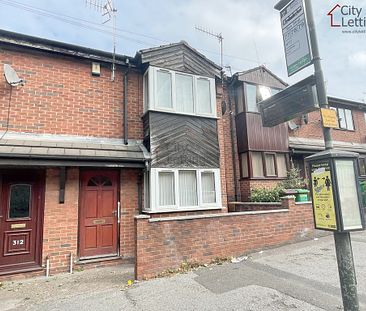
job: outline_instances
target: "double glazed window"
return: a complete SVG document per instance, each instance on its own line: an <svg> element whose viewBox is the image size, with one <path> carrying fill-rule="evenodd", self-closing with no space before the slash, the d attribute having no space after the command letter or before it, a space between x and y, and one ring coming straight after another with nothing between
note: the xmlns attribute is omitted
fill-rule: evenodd
<svg viewBox="0 0 366 311"><path fill-rule="evenodd" d="M340 129L350 130L354 130L354 125L353 121L352 112L350 109L338 108L332 107L332 109L336 110L338 119L338 124Z"/></svg>
<svg viewBox="0 0 366 311"><path fill-rule="evenodd" d="M238 114L245 111L250 112L258 112L258 107L257 103L268 98L273 95L279 92L281 89L272 88L260 85L251 84L247 83L242 83L237 89L237 100Z"/></svg>
<svg viewBox="0 0 366 311"><path fill-rule="evenodd" d="M285 153L278 153L256 152L252 152L248 153L241 153L241 177L244 178L250 177L255 178L260 178L269 177L267 178L275 177L282 178L286 177L287 171L287 161ZM251 168L251 170L248 169Z"/></svg>
<svg viewBox="0 0 366 311"><path fill-rule="evenodd" d="M193 169L151 169L152 185L157 188L152 190L152 209L187 208L194 208L214 206L219 206L221 201L220 196L219 171L218 169L214 169L210 170L202 169L197 170Z"/></svg>
<svg viewBox="0 0 366 311"><path fill-rule="evenodd" d="M149 110L157 110L161 111L185 114L204 116L216 117L215 104L215 84L214 79L192 75L154 67L150 67L144 75L144 107L145 111Z"/></svg>

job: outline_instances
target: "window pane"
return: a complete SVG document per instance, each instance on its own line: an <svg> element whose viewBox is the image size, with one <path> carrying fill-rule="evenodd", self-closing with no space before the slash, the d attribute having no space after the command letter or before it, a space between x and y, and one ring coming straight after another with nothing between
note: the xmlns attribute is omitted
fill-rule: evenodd
<svg viewBox="0 0 366 311"><path fill-rule="evenodd" d="M347 128L345 115L344 110L345 109L338 108L338 112L339 124L340 128L345 129Z"/></svg>
<svg viewBox="0 0 366 311"><path fill-rule="evenodd" d="M194 113L193 96L193 78L190 76L178 74L176 74L176 108L178 112L183 112Z"/></svg>
<svg viewBox="0 0 366 311"><path fill-rule="evenodd" d="M287 176L287 172L286 155L284 154L277 154L277 161L278 177L285 177Z"/></svg>
<svg viewBox="0 0 366 311"><path fill-rule="evenodd" d="M345 116L347 125L347 129L350 130L354 130L353 120L352 118L352 114L351 110L347 109L345 109Z"/></svg>
<svg viewBox="0 0 366 311"><path fill-rule="evenodd" d="M257 103L257 98L256 87L255 85L245 84L245 95L246 103L248 111L254 112L258 112Z"/></svg>
<svg viewBox="0 0 366 311"><path fill-rule="evenodd" d="M149 108L149 87L148 83L149 79L148 72L144 75L143 87L144 93L144 111L148 110Z"/></svg>
<svg viewBox="0 0 366 311"><path fill-rule="evenodd" d="M271 89L269 87L263 86L259 86L259 101L262 101L267 99L271 97L272 96Z"/></svg>
<svg viewBox="0 0 366 311"><path fill-rule="evenodd" d="M180 206L196 206L198 205L197 201L197 190L196 171L179 171L179 198Z"/></svg>
<svg viewBox="0 0 366 311"><path fill-rule="evenodd" d="M280 92L282 90L279 89L271 88L271 94L274 95Z"/></svg>
<svg viewBox="0 0 366 311"><path fill-rule="evenodd" d="M366 175L366 159L364 158L360 158L359 161L360 171L360 175Z"/></svg>
<svg viewBox="0 0 366 311"><path fill-rule="evenodd" d="M202 172L201 178L202 182L202 202L205 203L215 203L216 201L215 182L215 177L213 172Z"/></svg>
<svg viewBox="0 0 366 311"><path fill-rule="evenodd" d="M249 176L248 171L248 155L247 153L243 153L242 155L241 153L241 172L242 176L240 176L244 178Z"/></svg>
<svg viewBox="0 0 366 311"><path fill-rule="evenodd" d="M161 71L157 71L157 106L163 108L172 108L172 91L171 74L168 72Z"/></svg>
<svg viewBox="0 0 366 311"><path fill-rule="evenodd" d="M9 218L22 218L29 217L30 215L30 208L31 190L31 186L29 185L22 185L18 184L20 185L12 185L10 189L9 202Z"/></svg>
<svg viewBox="0 0 366 311"><path fill-rule="evenodd" d="M243 85L241 84L237 89L237 109L238 113L240 113L244 111L244 103L243 98L244 94L243 89Z"/></svg>
<svg viewBox="0 0 366 311"><path fill-rule="evenodd" d="M175 201L174 180L174 173L172 172L159 172L159 205L162 206L168 206L175 205Z"/></svg>
<svg viewBox="0 0 366 311"><path fill-rule="evenodd" d="M253 152L251 153L252 163L253 177L263 177L264 175L262 158L262 154L259 152Z"/></svg>
<svg viewBox="0 0 366 311"><path fill-rule="evenodd" d="M275 166L275 155L273 154L265 154L266 173L267 176L274 176L276 175Z"/></svg>
<svg viewBox="0 0 366 311"><path fill-rule="evenodd" d="M342 214L343 224L345 230L350 229L360 228L362 226L361 221L359 205L357 195L357 187L354 174L355 174L353 165L353 161L347 160L336 160L335 162L337 178L339 192L340 204Z"/></svg>
<svg viewBox="0 0 366 311"><path fill-rule="evenodd" d="M212 113L211 104L210 82L210 81L206 79L197 79L197 113L201 113L210 114Z"/></svg>

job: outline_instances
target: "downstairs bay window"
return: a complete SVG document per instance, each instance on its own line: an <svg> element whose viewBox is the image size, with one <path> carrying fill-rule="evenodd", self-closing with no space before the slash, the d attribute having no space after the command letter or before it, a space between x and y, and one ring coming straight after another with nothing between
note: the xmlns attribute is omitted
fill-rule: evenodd
<svg viewBox="0 0 366 311"><path fill-rule="evenodd" d="M195 210L209 208L221 208L220 173L219 169L160 169L152 168L150 172L151 183L150 202L150 207L151 211L168 210Z"/></svg>

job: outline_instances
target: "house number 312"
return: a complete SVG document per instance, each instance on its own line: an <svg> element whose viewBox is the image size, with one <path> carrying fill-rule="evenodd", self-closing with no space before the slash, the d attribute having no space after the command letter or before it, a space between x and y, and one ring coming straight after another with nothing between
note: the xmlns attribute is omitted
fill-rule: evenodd
<svg viewBox="0 0 366 311"><path fill-rule="evenodd" d="M24 240L22 239L20 240L13 240L12 243L13 246L22 245L24 245Z"/></svg>

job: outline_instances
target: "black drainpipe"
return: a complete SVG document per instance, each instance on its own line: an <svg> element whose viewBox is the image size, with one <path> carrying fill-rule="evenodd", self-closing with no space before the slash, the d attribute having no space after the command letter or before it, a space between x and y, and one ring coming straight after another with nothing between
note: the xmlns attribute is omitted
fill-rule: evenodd
<svg viewBox="0 0 366 311"><path fill-rule="evenodd" d="M232 107L232 99L233 91L232 84L230 84L229 87L229 109L230 127L231 143L232 149L232 153L233 173L234 180L235 196L235 201L241 201L241 197L240 192L238 189L237 170L236 159L235 155L236 149L235 151L234 136L234 127L233 123L234 113Z"/></svg>
<svg viewBox="0 0 366 311"><path fill-rule="evenodd" d="M123 97L124 104L123 111L124 119L124 144L127 145L128 145L128 101L128 74L130 69L130 65L128 57L126 60L126 65L127 63L128 67L124 74L124 99Z"/></svg>

